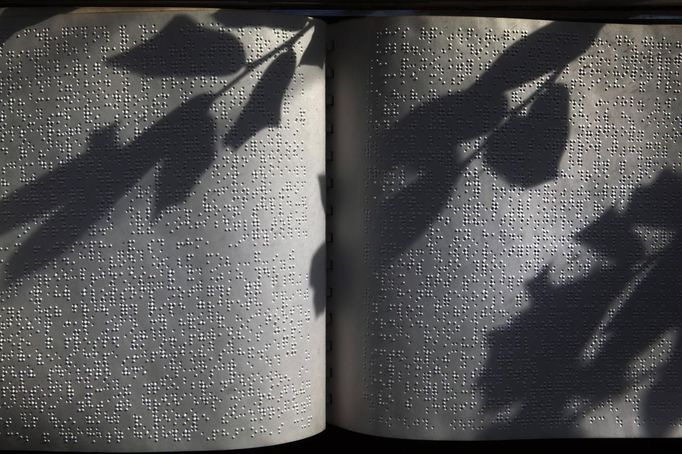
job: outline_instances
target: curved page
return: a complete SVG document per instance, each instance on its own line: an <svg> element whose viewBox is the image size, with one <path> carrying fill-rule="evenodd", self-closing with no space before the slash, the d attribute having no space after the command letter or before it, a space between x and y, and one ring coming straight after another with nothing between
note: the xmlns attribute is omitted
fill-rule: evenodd
<svg viewBox="0 0 682 454"><path fill-rule="evenodd" d="M320 270L325 227L320 182L324 171L324 116L323 33L312 35L321 25L308 19L211 10L179 11L77 11L64 14L7 10L0 12L0 382L0 434L3 449L62 450L181 450L238 448L266 445L311 436L324 428L324 272Z"/></svg>
<svg viewBox="0 0 682 454"><path fill-rule="evenodd" d="M445 439L561 437L669 436L682 434L682 358L680 300L682 293L679 259L682 251L682 104L681 93L682 28L674 25L613 25L484 18L379 18L335 27L335 132L335 175L333 199L335 219L333 304L332 423L379 436Z"/></svg>

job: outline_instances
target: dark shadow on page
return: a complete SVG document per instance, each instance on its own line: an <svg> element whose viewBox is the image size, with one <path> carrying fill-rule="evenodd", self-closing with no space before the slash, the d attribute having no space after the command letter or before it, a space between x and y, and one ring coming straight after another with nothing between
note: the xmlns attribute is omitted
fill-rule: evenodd
<svg viewBox="0 0 682 454"><path fill-rule="evenodd" d="M224 142L227 147L233 151L239 148L248 140L265 128L279 125L281 121L281 109L287 87L289 86L295 72L296 64L296 57L292 49L288 49L279 55L267 66L253 90L252 94L242 109L239 116L225 137Z"/></svg>
<svg viewBox="0 0 682 454"><path fill-rule="evenodd" d="M495 170L497 175L513 185L523 187L533 187L558 178L558 168L568 140L569 128L569 90L565 85L557 83L549 83L538 92L529 109L527 114L513 117L498 128L488 140L487 150L483 155L484 162L491 168Z"/></svg>
<svg viewBox="0 0 682 454"><path fill-rule="evenodd" d="M682 321L682 270L678 264L682 254L682 174L666 168L653 183L638 188L634 193L624 215L631 225L631 230L662 229L672 234L672 240L659 251L642 259L637 270L638 281L631 280L636 286L620 309L606 327L607 340L595 357L586 373L601 379L590 397L598 402L622 393L627 385L628 370L635 357L649 348L666 334L673 334L672 346L662 366L654 372L653 385L645 392L641 407L641 418L645 434L652 437L669 435L674 426L682 421L682 362L680 357Z"/></svg>
<svg viewBox="0 0 682 454"><path fill-rule="evenodd" d="M559 80L560 73L590 47L603 24L550 23L508 47L476 81L467 89L423 103L387 129L378 132L369 176L368 233L370 275L368 293L381 305L391 297L384 287L397 257L421 239L445 208L467 166L475 159L479 159L492 175L512 186L529 188L558 178L558 164L567 146L569 123L568 87ZM584 296L581 288L561 289L550 288L545 275L541 275L533 287L534 296L566 314L572 310L561 306L565 295ZM538 79L545 80L530 95L522 108L509 106L506 93ZM546 414L542 407L544 401L533 402L528 406L529 420L541 423ZM464 156L458 146L476 138L484 138L478 151ZM371 386L377 387L372 393L388 401L394 400L384 382L377 380ZM619 286L621 276L614 271L610 275L616 280L610 285ZM368 372L381 377L391 371L376 370ZM507 363L505 358L499 358L501 376ZM603 281L608 276L591 276L594 283ZM381 112L383 100L379 99L374 109ZM521 382L522 392L529 393L527 382ZM523 364L530 359L511 354ZM482 380L481 385L489 393L491 385ZM369 363L384 364L384 358L377 358ZM384 184L394 184L393 190L385 190ZM534 380L530 383L540 384L541 376ZM532 316L525 324L535 323ZM344 262L342 258L334 257L334 261ZM544 336L544 325L538 337ZM564 377L558 370L553 375ZM559 404L546 404L553 408Z"/></svg>
<svg viewBox="0 0 682 454"><path fill-rule="evenodd" d="M10 38L20 31L42 22L56 15L67 13L75 8L62 7L63 8L10 8L0 12L0 48Z"/></svg>
<svg viewBox="0 0 682 454"><path fill-rule="evenodd" d="M462 172L473 157L457 155L457 146L465 141L487 135L487 140L480 153L484 163L496 175L512 185L530 187L558 178L557 167L568 140L568 88L555 81L557 74L587 49L601 28L602 24L582 24L579 33L568 23L552 23L509 46L470 88L420 105L390 128L379 133L378 156L372 180L380 184L384 175L393 172L404 172L415 177L398 191L378 199L369 209L373 212L372 239L373 248L379 253L377 267L381 267L403 251L431 225L444 207ZM513 110L507 103L505 92L548 74L549 80L530 97L527 115Z"/></svg>
<svg viewBox="0 0 682 454"><path fill-rule="evenodd" d="M245 65L245 55L244 50L238 38L229 33L204 28L188 16L181 15L175 17L158 33L151 38L128 51L108 59L108 64L150 77L227 75L234 73Z"/></svg>
<svg viewBox="0 0 682 454"><path fill-rule="evenodd" d="M322 245L316 251L311 262L310 277L310 283L314 293L313 297L315 313L318 316L325 312L327 293L326 285L327 279L327 271L326 238ZM323 174L318 180L320 188L323 208L326 210L326 181Z"/></svg>
<svg viewBox="0 0 682 454"><path fill-rule="evenodd" d="M207 94L196 97L177 108L128 145L121 147L116 139L116 124L95 131L91 136L87 148L82 154L51 172L16 190L0 201L0 210L3 214L0 224L0 235L21 225L47 217L29 235L10 257L5 269L5 276L8 281L15 281L42 268L68 250L92 226L112 209L114 204L144 175L156 165L161 165L157 177L154 210L155 216L169 206L184 200L215 157L216 150L214 121L209 114L210 105L215 101L216 95Z"/></svg>
<svg viewBox="0 0 682 454"><path fill-rule="evenodd" d="M628 282L628 262L619 262L615 266L591 273L584 278L570 284L557 286L551 282L548 267L526 285L530 306L507 326L495 330L488 335L488 359L476 385L483 391L485 411L519 407L512 423L495 425L488 429L482 438L535 437L570 437L580 435L576 426L578 415L567 411L566 407L572 397L586 386L582 372L582 351L607 310L615 295L622 291ZM620 243L612 256L625 255L630 243ZM601 222L614 222L620 230L624 228L608 213Z"/></svg>
<svg viewBox="0 0 682 454"><path fill-rule="evenodd" d="M73 159L0 199L0 235L23 225L38 222L5 263L4 276L6 283L13 283L47 266L73 247L98 220L105 218L117 202L148 172L155 170L155 190L151 222L162 215L165 210L186 200L201 177L215 159L219 143L216 133L216 124L209 110L219 96L225 96L228 85L212 93L202 94L190 99L145 130L129 144L121 145L116 138L117 125L113 124L92 132L84 151ZM205 29L188 16L177 16L155 36L136 47L109 60L110 65L146 76L161 76L224 75L245 68L245 55L241 44L232 34ZM290 47L263 62L264 72L239 115L233 129L227 132L232 144L236 149L264 128L279 126L284 93L295 73L295 57ZM318 313L325 290L316 288L315 309ZM313 267L320 267L319 253Z"/></svg>
<svg viewBox="0 0 682 454"><path fill-rule="evenodd" d="M494 330L489 336L489 358L478 384L484 395L486 410L499 411L514 404L521 409L511 420L491 427L485 436L499 438L524 435L565 437L577 435L578 420L591 410L625 393L632 384L630 368L637 357L651 347L666 334L676 331L677 337L662 366L654 372L653 383L643 394L639 416L645 436L665 436L682 418L682 360L679 333L682 328L682 274L678 264L682 251L682 175L665 169L653 183L636 189L628 206L622 213L611 208L577 235L576 239L603 258L604 266L583 278L558 286L551 283L546 270L527 284L531 305L508 325ZM663 229L673 233L673 239L658 252L648 254L637 231L650 228ZM617 312L606 324L604 342L593 356L584 359L584 352L592 336L607 316L609 308L622 295L626 295ZM573 398L582 404L571 412L566 410ZM630 285L635 290L625 292Z"/></svg>
<svg viewBox="0 0 682 454"><path fill-rule="evenodd" d="M301 32L308 27L312 26L313 29L311 38L299 61L299 65L311 65L322 68L325 61L325 48L326 42L324 34L325 27L320 24L311 24L311 20L307 17L302 15L285 14L256 15L233 10L222 10L217 12L213 15L221 25L232 28L257 27L261 27L289 32Z"/></svg>

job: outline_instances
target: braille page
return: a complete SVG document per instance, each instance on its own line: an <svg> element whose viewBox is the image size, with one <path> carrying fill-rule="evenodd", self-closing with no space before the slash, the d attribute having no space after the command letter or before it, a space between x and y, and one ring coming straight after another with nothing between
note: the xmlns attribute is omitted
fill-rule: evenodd
<svg viewBox="0 0 682 454"><path fill-rule="evenodd" d="M501 19L416 17L373 19L334 26L335 53L334 236L332 299L332 424L381 436L442 439L655 436L682 435L682 326L680 257L682 253L682 105L681 98L682 27L671 25L608 25Z"/></svg>
<svg viewBox="0 0 682 454"><path fill-rule="evenodd" d="M324 428L324 212L321 198L324 178L324 31L320 22L304 18L213 10L171 11L95 11L37 16L6 9L0 13L0 433L2 449L117 451L225 449L269 445L313 435Z"/></svg>

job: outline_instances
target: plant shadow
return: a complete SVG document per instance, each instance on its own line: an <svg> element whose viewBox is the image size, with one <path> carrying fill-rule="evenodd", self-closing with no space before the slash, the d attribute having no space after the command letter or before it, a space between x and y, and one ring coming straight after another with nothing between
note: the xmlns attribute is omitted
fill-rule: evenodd
<svg viewBox="0 0 682 454"><path fill-rule="evenodd" d="M146 129L129 143L121 145L117 138L118 123L98 128L91 133L84 151L74 158L11 192L0 200L0 234L5 234L21 226L36 222L4 264L4 284L12 284L44 268L73 247L100 220L110 213L117 202L148 172L155 171L155 188L153 206L148 222L154 222L168 209L187 200L203 175L216 159L219 146L216 121L211 113L212 105L225 94L230 84L215 92L196 95L183 103ZM244 49L238 38L229 32L207 29L188 16L176 15L155 35L132 48L106 60L107 65L143 77L223 76L248 71ZM240 110L226 140L234 152L262 129L279 126L285 91L293 79L296 59L290 44L273 57L260 76L253 91ZM17 23L12 32L47 19L51 15L32 17ZM247 16L235 14L230 26L243 22ZM269 28L265 18L260 26ZM305 24L296 22L296 26L302 28Z"/></svg>

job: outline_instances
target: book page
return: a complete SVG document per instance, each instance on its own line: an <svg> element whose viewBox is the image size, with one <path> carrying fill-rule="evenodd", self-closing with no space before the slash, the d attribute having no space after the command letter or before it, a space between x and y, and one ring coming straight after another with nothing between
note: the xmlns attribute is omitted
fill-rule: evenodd
<svg viewBox="0 0 682 454"><path fill-rule="evenodd" d="M333 322L331 423L370 434L403 438L464 439L560 437L682 436L682 320L679 307L682 281L678 262L682 248L682 106L681 93L682 27L674 25L628 25L483 18L414 17L370 19L334 26L335 95L333 297L329 305Z"/></svg>
<svg viewBox="0 0 682 454"><path fill-rule="evenodd" d="M324 313L324 211L322 203L324 172L324 24L305 18L214 10L108 10L41 11L0 10L0 437L3 449L117 451L225 449L267 445L303 438L323 430L325 422Z"/></svg>

